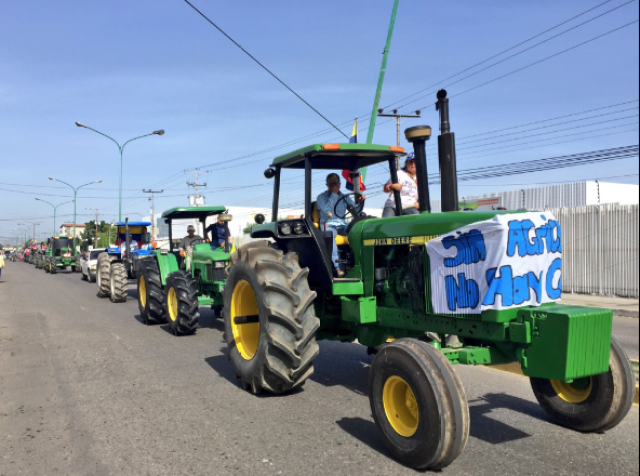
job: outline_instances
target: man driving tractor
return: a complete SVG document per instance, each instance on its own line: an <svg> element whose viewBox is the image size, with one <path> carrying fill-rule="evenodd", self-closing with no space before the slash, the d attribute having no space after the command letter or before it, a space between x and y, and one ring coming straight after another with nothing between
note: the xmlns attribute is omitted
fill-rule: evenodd
<svg viewBox="0 0 640 476"><path fill-rule="evenodd" d="M320 216L320 224L321 228L333 234L333 242L332 259L334 275L339 278L343 278L346 273L344 264L338 263L339 259L338 247L335 240L337 235L346 236L346 230L348 223L346 218L339 218L340 216L345 217L348 205L355 209L357 206L352 199L345 196L341 191L341 181L339 176L335 173L331 173L327 177L326 183L328 190L319 195L317 199L317 205ZM366 198L363 194L360 200L364 201Z"/></svg>

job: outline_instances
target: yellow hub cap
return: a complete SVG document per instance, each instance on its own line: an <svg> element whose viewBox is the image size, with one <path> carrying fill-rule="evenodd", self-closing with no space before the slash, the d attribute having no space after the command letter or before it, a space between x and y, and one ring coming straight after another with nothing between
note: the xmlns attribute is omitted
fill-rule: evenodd
<svg viewBox="0 0 640 476"><path fill-rule="evenodd" d="M168 294L167 301L167 305L169 313L170 318L173 322L177 321L178 317L178 301L176 293L174 288L170 288Z"/></svg>
<svg viewBox="0 0 640 476"><path fill-rule="evenodd" d="M402 436L408 438L413 436L417 431L419 423L419 410L415 394L407 382L401 378L396 376L392 376L386 381L383 391L383 403L386 415L390 424L395 431Z"/></svg>
<svg viewBox="0 0 640 476"><path fill-rule="evenodd" d="M141 303L142 307L146 307L146 285L145 278L141 277L139 282L139 286L138 291L140 303Z"/></svg>
<svg viewBox="0 0 640 476"><path fill-rule="evenodd" d="M585 402L589 397L593 389L593 381L591 377L583 379L579 379L571 383L567 383L559 380L552 380L550 381L553 388L560 398L569 403L578 404Z"/></svg>
<svg viewBox="0 0 640 476"><path fill-rule="evenodd" d="M250 284L246 280L238 282L233 292L231 303L231 313L230 317L232 330L235 343L238 350L243 359L248 360L252 360L255 356L257 352L260 338L260 323L236 324L236 317L245 317L258 316L259 313L256 296Z"/></svg>

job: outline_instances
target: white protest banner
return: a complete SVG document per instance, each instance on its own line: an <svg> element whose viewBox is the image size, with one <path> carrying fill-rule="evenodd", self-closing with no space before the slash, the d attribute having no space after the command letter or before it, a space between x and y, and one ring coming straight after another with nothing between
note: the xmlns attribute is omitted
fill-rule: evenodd
<svg viewBox="0 0 640 476"><path fill-rule="evenodd" d="M431 284L433 309L436 314L478 314L486 310L501 310L529 306L534 306L557 301L561 298L561 283L562 251L560 226L552 214L543 212L530 212L526 213L496 215L493 219L469 225L430 241L427 246L431 270Z"/></svg>

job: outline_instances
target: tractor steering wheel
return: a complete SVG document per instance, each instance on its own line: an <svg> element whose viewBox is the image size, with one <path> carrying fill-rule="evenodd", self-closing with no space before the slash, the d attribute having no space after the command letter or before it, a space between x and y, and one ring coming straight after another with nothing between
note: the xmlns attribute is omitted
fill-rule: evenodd
<svg viewBox="0 0 640 476"><path fill-rule="evenodd" d="M200 238L195 238L187 248L186 253L184 253L188 256L192 256L195 245L204 243L205 241L204 239Z"/></svg>
<svg viewBox="0 0 640 476"><path fill-rule="evenodd" d="M345 219L349 216L356 218L362 214L364 208L365 200L362 200L362 194L355 193L351 193L345 195L338 200L334 207L334 215L340 219ZM345 201L347 209L344 215L340 215L337 210L339 204L343 201ZM356 207L352 207L347 199L352 196L354 196L356 202L360 202Z"/></svg>

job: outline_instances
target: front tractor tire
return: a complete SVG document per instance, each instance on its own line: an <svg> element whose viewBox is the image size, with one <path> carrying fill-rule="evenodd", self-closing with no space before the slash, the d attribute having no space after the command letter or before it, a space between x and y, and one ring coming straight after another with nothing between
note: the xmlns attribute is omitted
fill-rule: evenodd
<svg viewBox="0 0 640 476"><path fill-rule="evenodd" d="M166 317L164 293L162 286L160 271L157 262L153 261L142 266L138 273L137 287L138 289L138 305L141 316L145 324L149 325L166 321Z"/></svg>
<svg viewBox="0 0 640 476"><path fill-rule="evenodd" d="M128 293L128 281L129 281L126 269L124 263L118 262L111 263L110 280L110 300L114 303L122 303L127 301Z"/></svg>
<svg viewBox="0 0 640 476"><path fill-rule="evenodd" d="M317 295L309 287L307 279L309 271L300 267L297 254L279 251L268 247L268 243L258 242L243 247L232 256L224 296L224 311L225 335L230 359L243 388L256 394L264 392L282 394L302 386L314 372L313 361L320 351L315 337L320 324L315 314L313 303Z"/></svg>
<svg viewBox="0 0 640 476"><path fill-rule="evenodd" d="M200 317L197 285L195 280L187 272L179 271L171 274L167 277L164 297L167 314L167 319L171 332L177 336L193 334L197 329Z"/></svg>
<svg viewBox="0 0 640 476"><path fill-rule="evenodd" d="M532 378L531 383L535 396L542 407L555 423L573 430L588 433L603 433L617 426L627 415L632 407L635 394L635 376L628 357L623 349L616 341L612 340L610 363L610 368L607 373L576 380L571 383L560 381Z"/></svg>
<svg viewBox="0 0 640 476"><path fill-rule="evenodd" d="M371 407L376 425L387 448L404 465L419 470L439 470L453 463L464 449L468 440L470 425L469 406L463 386L447 358L438 350L426 343L413 339L401 339L383 347L373 361L369 376L369 394Z"/></svg>
<svg viewBox="0 0 640 476"><path fill-rule="evenodd" d="M112 258L106 253L98 254L96 278L98 290L97 297L104 298L110 297L111 291L110 292L111 272L111 266Z"/></svg>

